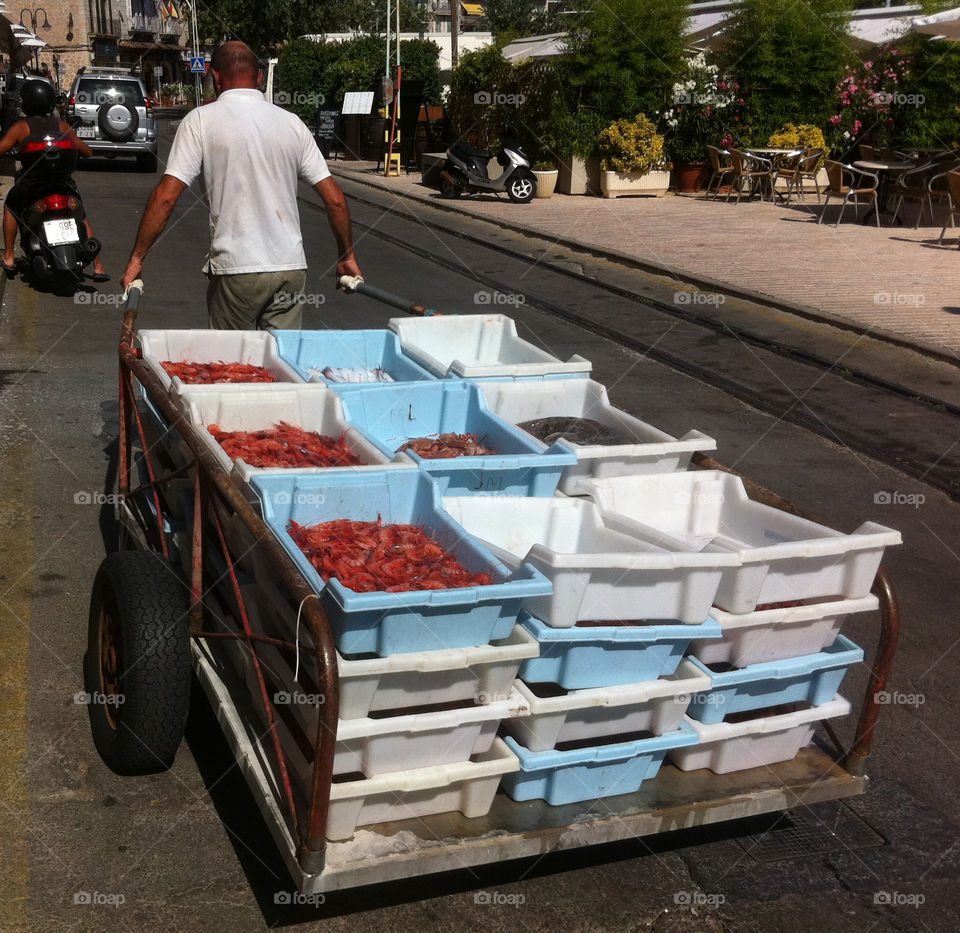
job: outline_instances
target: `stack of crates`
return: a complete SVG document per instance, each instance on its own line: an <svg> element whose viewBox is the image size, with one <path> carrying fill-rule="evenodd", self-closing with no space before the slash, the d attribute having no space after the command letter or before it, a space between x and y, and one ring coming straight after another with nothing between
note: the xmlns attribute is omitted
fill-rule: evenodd
<svg viewBox="0 0 960 933"><path fill-rule="evenodd" d="M555 806L634 792L669 760L682 769L737 770L791 757L808 741L817 722L850 709L836 693L844 673L863 653L838 633L844 615L877 607L869 592L884 546L900 542L898 533L869 523L847 536L749 501L734 476L687 470L692 454L716 448L715 441L695 430L677 439L611 406L605 387L589 378L591 364L577 355L565 363L518 336L514 321L499 314L390 320L390 331L281 332L263 335L161 331L140 333L145 360L236 360L270 367L282 385L186 387L162 375L177 403L199 427L216 422L223 430L254 430L282 420L319 433L343 435L363 466L298 470L259 469L229 460L211 437L211 445L319 596L336 641L341 696L327 837L337 841L372 823L458 810L471 817L487 813L499 785L516 801L540 798ZM306 526L339 518L372 521L420 525L468 570L488 572L493 584L452 590L357 593L332 578L326 585L286 531L290 519ZM268 644L258 649L301 794L310 786L321 702L311 637L271 580L270 570L240 520L224 519L253 622L261 632L299 644L299 658ZM411 439L447 433L471 433L497 454L430 460L402 447ZM545 441L524 429L533 420L585 418L619 435L622 442ZM249 687L256 681L248 655L237 658ZM170 457L185 460L190 452L173 436Z"/></svg>

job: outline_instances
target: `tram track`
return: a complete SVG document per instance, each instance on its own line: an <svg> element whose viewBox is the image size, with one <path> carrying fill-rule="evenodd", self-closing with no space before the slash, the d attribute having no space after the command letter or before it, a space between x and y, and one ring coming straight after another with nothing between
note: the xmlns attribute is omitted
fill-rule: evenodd
<svg viewBox="0 0 960 933"><path fill-rule="evenodd" d="M486 221L467 218L418 202L397 202L393 194L377 199L375 188L350 184L355 230L401 249L429 264L463 276L492 292L524 295L522 315L537 311L567 322L718 389L755 408L889 464L960 499L960 405L847 362L863 337L829 328L811 339L811 324L803 318L793 327L787 313L733 299L730 315L700 312L692 299L677 304L675 293L698 294L697 286L680 281L650 284L648 275L632 283L630 271L585 254L561 259L548 239L509 237ZM451 244L463 245L470 249L469 262ZM906 353L890 346L880 353ZM390 210L390 224L384 223L384 209ZM408 296L422 302L427 296L418 294Z"/></svg>

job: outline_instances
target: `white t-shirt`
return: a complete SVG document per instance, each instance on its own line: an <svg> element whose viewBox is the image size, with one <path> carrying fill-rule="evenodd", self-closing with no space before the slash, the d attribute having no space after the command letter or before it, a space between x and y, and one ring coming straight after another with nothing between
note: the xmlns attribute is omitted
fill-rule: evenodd
<svg viewBox="0 0 960 933"><path fill-rule="evenodd" d="M331 174L310 132L297 116L267 102L262 92L254 89L233 89L221 93L217 101L191 111L182 121L175 137L165 172L189 185L202 175L203 191L210 215L210 245L203 271L215 274L231 274L306 269L297 199L298 178L313 186Z"/></svg>

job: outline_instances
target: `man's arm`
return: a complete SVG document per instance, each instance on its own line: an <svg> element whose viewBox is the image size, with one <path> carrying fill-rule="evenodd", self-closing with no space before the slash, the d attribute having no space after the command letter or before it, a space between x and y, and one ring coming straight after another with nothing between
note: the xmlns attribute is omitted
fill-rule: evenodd
<svg viewBox="0 0 960 933"><path fill-rule="evenodd" d="M163 231L176 203L186 186L180 179L165 174L149 197L138 231L136 241L125 271L121 278L120 283L125 292L130 283L140 276L146 254Z"/></svg>
<svg viewBox="0 0 960 933"><path fill-rule="evenodd" d="M353 249L351 225L349 210L345 196L332 177L328 176L313 187L323 202L326 209L329 224L337 242L338 260L336 267L336 275L337 283L342 275L362 277Z"/></svg>
<svg viewBox="0 0 960 933"><path fill-rule="evenodd" d="M7 153L25 139L29 132L29 127L26 121L17 121L0 140L0 155Z"/></svg>

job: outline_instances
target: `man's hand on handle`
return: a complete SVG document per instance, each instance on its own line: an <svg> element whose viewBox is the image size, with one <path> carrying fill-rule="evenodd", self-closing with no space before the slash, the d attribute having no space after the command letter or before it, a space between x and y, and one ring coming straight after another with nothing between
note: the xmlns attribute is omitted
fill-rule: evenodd
<svg viewBox="0 0 960 933"><path fill-rule="evenodd" d="M121 288L125 294L128 289L130 284L135 280L139 279L143 266L142 261L135 257L131 257L125 271L121 277L120 282Z"/></svg>

